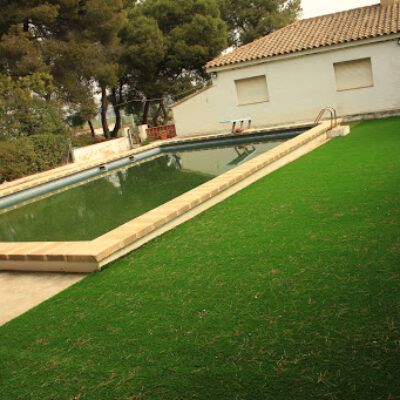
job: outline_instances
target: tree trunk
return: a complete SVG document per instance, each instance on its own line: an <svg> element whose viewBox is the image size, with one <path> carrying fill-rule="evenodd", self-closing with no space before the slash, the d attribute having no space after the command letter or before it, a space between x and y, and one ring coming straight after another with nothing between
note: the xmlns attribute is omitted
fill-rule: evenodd
<svg viewBox="0 0 400 400"><path fill-rule="evenodd" d="M161 111L161 102L163 101L160 101L160 103L156 112L153 118L153 125L156 126L158 125L158 119L160 115Z"/></svg>
<svg viewBox="0 0 400 400"><path fill-rule="evenodd" d="M121 127L121 115L120 108L121 108L118 101L116 88L112 88L111 95L111 100L112 102L116 120L114 128L112 132L111 133L111 137L117 137L119 131ZM121 95L121 91L120 89L120 93Z"/></svg>
<svg viewBox="0 0 400 400"><path fill-rule="evenodd" d="M103 133L105 138L109 138L110 136L107 119L108 100L107 97L107 91L105 86L101 86L101 95L102 93L101 102L101 118L103 130Z"/></svg>
<svg viewBox="0 0 400 400"><path fill-rule="evenodd" d="M142 124L148 124L148 118L150 106L150 101L148 100L146 100L145 107L144 106L144 111L143 115Z"/></svg>
<svg viewBox="0 0 400 400"><path fill-rule="evenodd" d="M89 120L87 121L90 128L91 134L91 135L94 139L95 136L95 133L93 125L91 121Z"/></svg>

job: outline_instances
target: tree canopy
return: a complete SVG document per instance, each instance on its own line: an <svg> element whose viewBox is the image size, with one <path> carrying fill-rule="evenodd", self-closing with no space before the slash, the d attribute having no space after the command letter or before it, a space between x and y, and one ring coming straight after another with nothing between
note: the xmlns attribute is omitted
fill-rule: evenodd
<svg viewBox="0 0 400 400"><path fill-rule="evenodd" d="M147 123L149 114L153 113L155 124L162 111L165 122L167 115L164 100L203 86L209 80L202 67L230 44L239 45L271 32L295 20L300 10L300 0L0 0L2 11L0 18L0 71L3 88L20 93L23 87L28 88L43 78L47 83L34 97L35 102L47 102L50 108L58 106L74 114L70 121L89 121L98 113L98 107L94 99L95 88L101 92L101 112L104 135L116 135L120 127L122 106L143 114L143 123ZM116 115L116 123L113 132L108 132L107 111L110 100ZM25 96L9 98L19 102L23 99L33 107L33 100ZM41 109L49 108L41 103Z"/></svg>
<svg viewBox="0 0 400 400"><path fill-rule="evenodd" d="M3 34L0 44L0 53L2 57L0 63L1 72L10 76L15 80L36 72L44 72L52 76L56 90L46 96L47 100L55 98L70 107L70 112L75 111L83 119L89 119L98 113L93 96L93 85L96 81L103 87L116 85L118 80L117 68L118 70L117 58L113 57L119 40L118 34L125 22L122 0L14 0L8 1L0 0L6 12L0 18L0 30Z"/></svg>
<svg viewBox="0 0 400 400"><path fill-rule="evenodd" d="M222 17L229 27L229 41L230 45L239 46L251 42L259 37L264 36L295 21L301 11L301 0L218 0Z"/></svg>
<svg viewBox="0 0 400 400"><path fill-rule="evenodd" d="M123 51L121 59L125 69L125 79L132 95L141 96L147 100L175 94L178 86L181 90L183 86L192 87L191 82L204 78L204 72L202 68L206 62L218 55L227 45L227 33L225 24L220 17L220 13L217 2L213 0L147 0L129 9L128 16L128 22L121 32ZM143 122L147 122L148 103L146 103Z"/></svg>
<svg viewBox="0 0 400 400"><path fill-rule="evenodd" d="M54 90L51 75L35 73L18 80L14 80L0 73L0 139L4 139L41 134L66 134L66 129L62 107L55 101L46 101L44 98L48 93Z"/></svg>

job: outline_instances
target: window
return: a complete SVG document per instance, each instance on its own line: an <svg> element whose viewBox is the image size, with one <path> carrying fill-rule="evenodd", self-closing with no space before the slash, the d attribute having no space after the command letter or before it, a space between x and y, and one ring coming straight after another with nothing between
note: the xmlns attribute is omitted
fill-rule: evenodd
<svg viewBox="0 0 400 400"><path fill-rule="evenodd" d="M238 104L242 105L269 101L268 89L265 75L253 77L234 81L235 82L237 94Z"/></svg>
<svg viewBox="0 0 400 400"><path fill-rule="evenodd" d="M341 91L361 88L372 87L373 85L373 78L371 62L370 58L356 60L337 63L334 64L335 77L336 81L336 87L337 91Z"/></svg>

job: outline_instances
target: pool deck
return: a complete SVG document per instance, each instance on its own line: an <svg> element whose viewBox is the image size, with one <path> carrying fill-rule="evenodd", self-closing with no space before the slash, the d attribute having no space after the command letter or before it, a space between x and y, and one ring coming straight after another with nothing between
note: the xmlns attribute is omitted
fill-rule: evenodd
<svg viewBox="0 0 400 400"><path fill-rule="evenodd" d="M3 271L0 275L0 296L2 300L0 304L0 326L12 319L20 315L51 297L79 281L84 278L87 274L67 274L24 272L7 272Z"/></svg>
<svg viewBox="0 0 400 400"><path fill-rule="evenodd" d="M130 221L91 241L63 242L0 242L0 270L41 271L88 273L100 269L105 265L191 218L228 197L266 175L330 140L330 122L324 122L283 143L269 151L154 209ZM69 165L14 181L1 186L0 197L69 175L82 170L151 149L173 143L190 142L232 136L232 134L215 134L217 135L198 136L187 138L176 138L165 141L158 141L142 147L99 162L82 163ZM281 130L299 128L306 124L282 127ZM276 131L277 127L262 131ZM245 134L253 133L249 129Z"/></svg>

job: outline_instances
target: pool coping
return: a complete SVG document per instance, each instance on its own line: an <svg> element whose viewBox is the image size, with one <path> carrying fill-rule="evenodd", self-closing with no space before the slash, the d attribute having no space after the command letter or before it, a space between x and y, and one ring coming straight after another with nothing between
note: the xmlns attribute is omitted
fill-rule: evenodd
<svg viewBox="0 0 400 400"><path fill-rule="evenodd" d="M323 144L329 140L330 122L323 122L318 125L262 154L146 213L90 241L56 242L0 242L0 270L72 272L91 272L100 269L105 265L178 225L190 219L266 175ZM139 149L135 149L115 157L110 157L100 162L84 163L78 171L91 166L100 165L122 157L169 144L197 141L238 135L217 134L184 138L176 138L161 142L157 141ZM45 177L41 176L33 180L38 185L43 180L47 181L54 179L74 173L75 169L67 169ZM13 193L33 186L27 186L29 182L24 181L15 186ZM306 124L288 126L282 129L294 129ZM268 131L278 130L272 128Z"/></svg>

